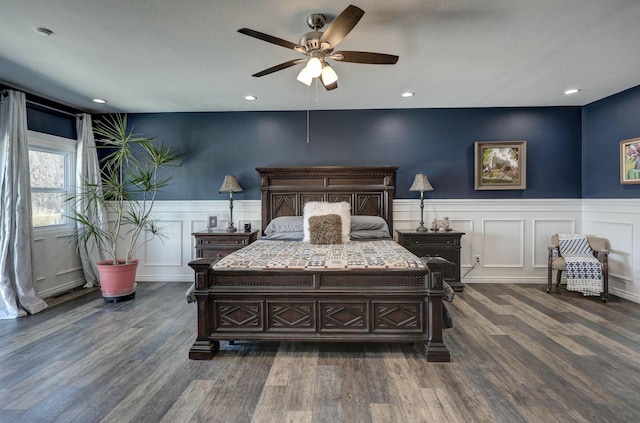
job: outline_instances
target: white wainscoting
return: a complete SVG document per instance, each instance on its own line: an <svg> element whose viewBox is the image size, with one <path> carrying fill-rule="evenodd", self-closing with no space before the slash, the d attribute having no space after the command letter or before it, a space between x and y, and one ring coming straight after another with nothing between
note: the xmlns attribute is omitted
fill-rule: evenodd
<svg viewBox="0 0 640 423"><path fill-rule="evenodd" d="M583 232L605 237L608 241L610 270L611 279L610 286L611 293L640 304L640 199L582 199L583 217Z"/></svg>
<svg viewBox="0 0 640 423"><path fill-rule="evenodd" d="M461 255L461 269L464 283L498 282L547 284L547 248L552 234L559 232L582 232L607 238L610 244L611 293L640 303L640 256L640 247L635 248L640 242L640 200L525 199L505 200L432 200L426 199L424 220L427 227L433 219L448 217L454 229L463 231ZM141 260L138 270L138 281L193 281L193 272L187 263L196 257L192 232L206 229L207 215L214 213L228 220L228 201L165 201L157 203L154 213L157 224L164 228L165 240L154 239L140 250ZM394 201L394 228L399 229L410 229L418 226L420 219L419 200L400 199ZM234 223L237 227L239 221L251 221L254 228L260 228L260 200L234 200ZM480 256L480 265L473 266L474 256Z"/></svg>
<svg viewBox="0 0 640 423"><path fill-rule="evenodd" d="M218 215L220 220L229 221L229 200L223 201L162 201L156 203L153 214L155 223L161 228L162 237L152 239L139 250L141 261L137 269L137 281L193 281L193 270L188 266L189 262L195 259L195 246L192 233L201 230L206 230L208 217L213 214ZM253 228L260 228L261 215L260 200L238 200L234 200L233 215L234 225L237 229L241 220L251 222Z"/></svg>
<svg viewBox="0 0 640 423"><path fill-rule="evenodd" d="M581 222L581 199L497 200L457 200L425 200L425 222L448 217L455 229L466 233L461 240L461 272L464 283L487 282L534 283L547 284L547 248L552 234L557 232L579 230ZM416 226L420 219L419 200L394 200L394 225L398 228L408 229ZM476 256L480 257L480 263L474 267L473 263Z"/></svg>
<svg viewBox="0 0 640 423"><path fill-rule="evenodd" d="M35 287L37 295L41 298L48 298L68 291L79 286L83 286L85 282L83 273L75 242L68 242L72 228L67 226L34 229L32 258L34 265Z"/></svg>

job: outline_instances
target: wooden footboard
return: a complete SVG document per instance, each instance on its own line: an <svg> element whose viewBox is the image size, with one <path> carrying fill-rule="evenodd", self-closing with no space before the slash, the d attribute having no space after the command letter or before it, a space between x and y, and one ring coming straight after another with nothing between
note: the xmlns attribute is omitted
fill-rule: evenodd
<svg viewBox="0 0 640 423"><path fill-rule="evenodd" d="M368 342L408 342L420 345L428 361L437 362L450 362L450 354L443 341L442 332L442 279L440 273L423 270L373 272L334 271L326 272L297 271L267 271L213 270L209 259L202 259L188 263L195 271L195 296L197 303L197 338L189 352L190 359L210 359L218 352L220 340Z"/></svg>

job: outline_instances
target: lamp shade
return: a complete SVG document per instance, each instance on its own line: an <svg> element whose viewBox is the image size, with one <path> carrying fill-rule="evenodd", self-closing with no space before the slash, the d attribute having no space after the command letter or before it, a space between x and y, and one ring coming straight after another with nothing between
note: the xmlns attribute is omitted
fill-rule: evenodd
<svg viewBox="0 0 640 423"><path fill-rule="evenodd" d="M322 70L321 77L322 81L325 86L330 85L334 83L338 80L338 76L334 70L327 64L325 64Z"/></svg>
<svg viewBox="0 0 640 423"><path fill-rule="evenodd" d="M297 77L297 80L302 83L308 86L310 86L312 82L313 78L312 77L309 73L306 67L303 67L301 71L299 73Z"/></svg>
<svg viewBox="0 0 640 423"><path fill-rule="evenodd" d="M408 191L419 191L417 192L433 191L434 189L430 183L426 175L420 172L416 175L412 184Z"/></svg>
<svg viewBox="0 0 640 423"><path fill-rule="evenodd" d="M319 58L314 56L310 58L306 66L307 71L312 78L315 78L320 76L322 72L323 64L323 63Z"/></svg>
<svg viewBox="0 0 640 423"><path fill-rule="evenodd" d="M241 186L239 184L236 178L236 176L232 175L226 175L224 179L223 183L219 190L220 193L228 192L232 193L233 192L242 192L243 190Z"/></svg>

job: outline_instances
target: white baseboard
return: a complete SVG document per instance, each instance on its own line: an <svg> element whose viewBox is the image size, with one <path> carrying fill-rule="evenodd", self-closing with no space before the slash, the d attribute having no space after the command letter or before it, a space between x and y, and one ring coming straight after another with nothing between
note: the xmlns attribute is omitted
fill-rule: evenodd
<svg viewBox="0 0 640 423"><path fill-rule="evenodd" d="M84 286L85 282L84 278L79 280L75 280L64 284L58 285L56 287L44 290L37 293L39 298L49 298L72 290L76 288Z"/></svg>

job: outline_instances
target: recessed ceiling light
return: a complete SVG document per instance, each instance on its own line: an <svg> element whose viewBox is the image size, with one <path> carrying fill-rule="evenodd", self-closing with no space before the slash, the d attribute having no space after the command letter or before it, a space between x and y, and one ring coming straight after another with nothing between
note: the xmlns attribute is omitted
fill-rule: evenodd
<svg viewBox="0 0 640 423"><path fill-rule="evenodd" d="M35 29L37 33L43 36L51 36L53 33L53 31L47 28L42 27L39 27Z"/></svg>
<svg viewBox="0 0 640 423"><path fill-rule="evenodd" d="M101 104L107 103L107 101L99 98L95 98L91 100L93 101L93 102Z"/></svg>
<svg viewBox="0 0 640 423"><path fill-rule="evenodd" d="M248 101L253 101L257 100L257 97L252 95L247 95L243 98Z"/></svg>
<svg viewBox="0 0 640 423"><path fill-rule="evenodd" d="M411 92L405 92L400 95L404 98L408 98L411 97L415 95L415 93Z"/></svg>
<svg viewBox="0 0 640 423"><path fill-rule="evenodd" d="M575 89L576 88L572 89L568 89L564 91L565 96L566 95L570 95L578 93L582 90L579 89Z"/></svg>

